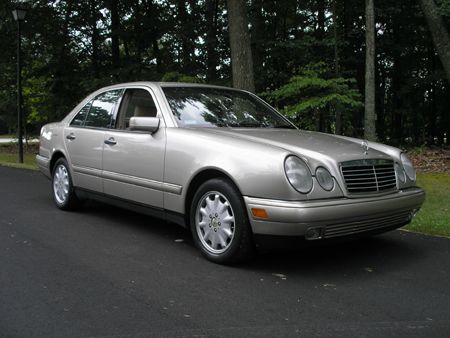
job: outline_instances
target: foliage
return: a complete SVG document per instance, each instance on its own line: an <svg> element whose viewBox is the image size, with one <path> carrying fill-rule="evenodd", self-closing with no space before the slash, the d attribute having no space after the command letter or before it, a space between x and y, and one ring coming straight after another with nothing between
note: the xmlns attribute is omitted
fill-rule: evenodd
<svg viewBox="0 0 450 338"><path fill-rule="evenodd" d="M161 80L161 81L170 82L175 82L194 83L204 83L204 80L194 76L185 75L178 72L171 72L164 74Z"/></svg>
<svg viewBox="0 0 450 338"><path fill-rule="evenodd" d="M437 2L440 14L444 16L450 16L450 0L438 0Z"/></svg>
<svg viewBox="0 0 450 338"><path fill-rule="evenodd" d="M263 95L273 102L279 107L283 107L282 112L299 126L303 128L314 129L318 122L319 118L319 111L327 113L334 112L337 108L343 111L347 114L363 107L361 100L361 96L355 88L355 79L330 76L330 70L325 63L321 63L309 64L299 70L299 74L292 77L289 82L272 92ZM327 116L331 121L335 118L331 116ZM330 127L334 124L330 122Z"/></svg>
<svg viewBox="0 0 450 338"><path fill-rule="evenodd" d="M61 119L88 93L102 86L120 82L144 80L166 80L203 82L225 85L231 85L231 62L226 1L218 0L57 0L26 1L29 9L22 31L24 107L28 132L38 132L42 123ZM290 0L248 0L247 4L254 68L256 92L268 92L286 87L298 90L301 94L278 98L265 96L280 107L288 106L292 108L287 114L299 114L298 124L317 130L334 131L336 124L334 117L336 112L342 113L342 131L349 135L360 136L363 116L356 94L364 95L365 39L364 2L357 0L294 1ZM434 48L420 7L416 1L376 0L375 5L376 35L376 87L377 133L381 141L401 145L407 139L414 145L442 143L450 131L450 90ZM0 133L15 133L17 121L16 96L16 25L11 14L15 0L0 1L0 42L3 47L0 61ZM445 23L450 29L449 0L436 0ZM317 75L304 73L311 64L327 65L325 73L316 69Z"/></svg>

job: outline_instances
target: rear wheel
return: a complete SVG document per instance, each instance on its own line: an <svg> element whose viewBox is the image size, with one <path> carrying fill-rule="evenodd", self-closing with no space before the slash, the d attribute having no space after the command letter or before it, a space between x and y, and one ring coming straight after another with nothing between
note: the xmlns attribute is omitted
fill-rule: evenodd
<svg viewBox="0 0 450 338"><path fill-rule="evenodd" d="M192 202L190 215L191 231L196 245L207 258L212 261L225 264L244 260L249 258L253 254L254 248L251 229L249 223L244 203L239 192L232 183L227 180L220 178L216 178L208 181L201 185L195 194Z"/></svg>
<svg viewBox="0 0 450 338"><path fill-rule="evenodd" d="M80 206L80 201L76 195L74 191L72 180L67 162L64 158L59 158L54 167L52 175L52 187L53 197L54 201L58 208L65 210L74 210Z"/></svg>

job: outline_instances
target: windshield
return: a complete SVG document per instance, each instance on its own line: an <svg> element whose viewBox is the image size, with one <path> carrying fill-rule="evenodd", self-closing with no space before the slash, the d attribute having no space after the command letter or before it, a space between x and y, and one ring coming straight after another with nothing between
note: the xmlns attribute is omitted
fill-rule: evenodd
<svg viewBox="0 0 450 338"><path fill-rule="evenodd" d="M285 118L271 108L261 100L256 97L245 92L227 89L200 87L162 87L163 90L173 113L180 127L234 127L257 128L296 128L285 119Z"/></svg>

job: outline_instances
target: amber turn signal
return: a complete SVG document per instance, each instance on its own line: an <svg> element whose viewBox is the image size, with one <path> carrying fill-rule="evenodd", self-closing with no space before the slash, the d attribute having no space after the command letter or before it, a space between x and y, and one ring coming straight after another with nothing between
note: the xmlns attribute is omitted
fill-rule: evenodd
<svg viewBox="0 0 450 338"><path fill-rule="evenodd" d="M268 215L265 209L256 208L252 208L252 213L254 217L267 219L268 217Z"/></svg>

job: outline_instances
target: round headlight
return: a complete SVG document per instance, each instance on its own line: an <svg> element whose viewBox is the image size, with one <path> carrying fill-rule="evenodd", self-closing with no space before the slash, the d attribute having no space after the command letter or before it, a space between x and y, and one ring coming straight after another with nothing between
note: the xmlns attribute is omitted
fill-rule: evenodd
<svg viewBox="0 0 450 338"><path fill-rule="evenodd" d="M323 189L327 191L331 191L332 190L334 186L334 182L332 177L328 170L322 167L318 167L316 170L316 178L319 184Z"/></svg>
<svg viewBox="0 0 450 338"><path fill-rule="evenodd" d="M399 163L396 162L395 165L395 170L397 178L400 181L398 182L404 183L406 182L406 178L405 173L402 167Z"/></svg>
<svg viewBox="0 0 450 338"><path fill-rule="evenodd" d="M293 187L293 188L302 193L308 193L312 188L313 183L312 180L312 176L309 169L304 161L299 158L295 156L290 156L286 158L284 165L286 176L289 182Z"/></svg>
<svg viewBox="0 0 450 338"><path fill-rule="evenodd" d="M402 165L406 173L410 180L415 181L416 179L416 172L414 168L412 163L406 154L402 153L401 155L401 159Z"/></svg>

